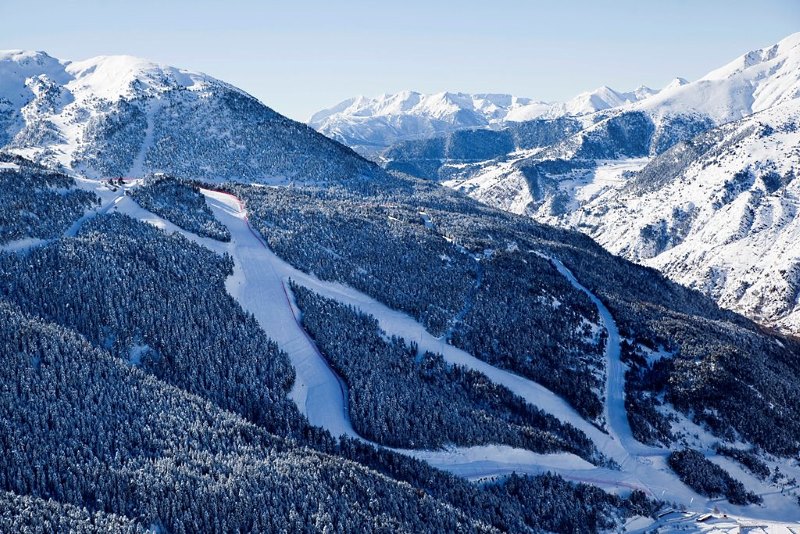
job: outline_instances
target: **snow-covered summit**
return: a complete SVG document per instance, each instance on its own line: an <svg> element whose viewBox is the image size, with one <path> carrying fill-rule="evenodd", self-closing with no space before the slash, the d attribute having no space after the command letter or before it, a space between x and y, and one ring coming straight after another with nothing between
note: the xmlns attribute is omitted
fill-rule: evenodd
<svg viewBox="0 0 800 534"><path fill-rule="evenodd" d="M165 172L190 177L212 179L246 179L250 181L341 179L370 175L375 169L355 154L304 126L279 115L245 92L210 76L129 56L102 56L80 61L59 60L44 53L14 50L0 53L0 146L30 158L96 176L140 175L149 172Z"/></svg>
<svg viewBox="0 0 800 534"><path fill-rule="evenodd" d="M76 62L56 59L45 53L20 50L0 51L0 96L6 99L14 96L25 97L24 87L28 84L27 80L42 76L68 88L74 94L88 93L93 97L114 101L134 96L140 96L143 89L147 88L153 91L163 91L176 88L194 89L212 84L228 85L205 74L171 67L140 58L125 55L111 56L100 56Z"/></svg>
<svg viewBox="0 0 800 534"><path fill-rule="evenodd" d="M659 92L643 85L632 91L628 92L619 92L607 86L602 86L592 91L584 92L561 105L554 105L549 115L583 115L638 102Z"/></svg>
<svg viewBox="0 0 800 534"><path fill-rule="evenodd" d="M413 91L403 91L392 94L386 94L373 98L361 96L348 99L332 107L316 113L309 119L309 125L326 135L356 148L379 150L401 140L416 139L437 135L464 128L488 126L513 116L515 120L522 120L546 112L550 104L504 94L471 94L448 92L425 94Z"/></svg>
<svg viewBox="0 0 800 534"><path fill-rule="evenodd" d="M684 114L695 114L707 116L717 124L739 119L800 96L800 33L796 33L769 47L751 51L740 56L726 65L712 71L694 82L674 86L642 102L635 107L660 116Z"/></svg>
<svg viewBox="0 0 800 534"><path fill-rule="evenodd" d="M139 96L143 93L156 93L179 88L198 90L211 84L220 85L228 85L207 75L167 66L132 56L122 55L118 56L101 56L77 62L66 63L66 72L73 77L72 87L90 93L95 97L102 98L113 101L132 96Z"/></svg>

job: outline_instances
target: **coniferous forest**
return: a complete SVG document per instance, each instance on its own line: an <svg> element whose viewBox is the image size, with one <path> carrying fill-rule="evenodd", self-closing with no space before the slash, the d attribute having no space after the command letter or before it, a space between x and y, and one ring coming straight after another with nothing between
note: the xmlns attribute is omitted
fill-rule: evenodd
<svg viewBox="0 0 800 534"><path fill-rule="evenodd" d="M765 48L755 49L693 82L677 78L664 87L618 91L605 86L556 103L502 93L410 92L349 98L298 123L243 90L208 75L127 55L68 60L14 48L0 54L0 533L516 533L680 532L790 529L800 522L800 268L796 235L800 232L800 38L799 32ZM326 65L305 73L326 78L288 96L298 101L336 94L336 74L358 64L358 53L378 54L393 36L383 31L378 47L352 38L349 24L373 32L342 4L297 8L291 3L218 10L219 20L204 20L206 7L174 3L153 15L144 9L117 17L143 33L138 46L163 46L141 27L161 23L201 55L183 18L190 13L218 61L278 93L308 52ZM441 23L480 13L476 24L488 31L486 9L437 10L412 3L359 11L364 20L396 7L381 23L415 33L400 46L420 73L433 57L450 80L453 53L433 54ZM6 34L62 33L41 18L54 13L82 32L74 50L114 34L115 22L45 2L39 7L3 5ZM225 43L208 38L227 16L236 22L235 40L277 35L282 45L248 50L274 66L259 69L225 57ZM597 10L586 20L603 30L602 13L611 13L620 32L646 28L645 8L632 26L624 10ZM490 38L471 51L447 31L447 42L472 62L496 45ZM345 27L357 53L337 62L335 27ZM687 47L696 21L714 10L682 17ZM535 32L505 32L521 44L544 25ZM486 69L514 59L509 48ZM747 19L773 12L760 6ZM583 52L569 59L589 65Z"/></svg>

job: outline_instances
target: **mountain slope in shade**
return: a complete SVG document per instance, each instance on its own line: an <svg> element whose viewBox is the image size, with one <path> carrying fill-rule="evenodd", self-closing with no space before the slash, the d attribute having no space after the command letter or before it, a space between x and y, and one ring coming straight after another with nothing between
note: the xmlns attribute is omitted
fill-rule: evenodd
<svg viewBox="0 0 800 534"><path fill-rule="evenodd" d="M316 113L309 119L309 126L360 151L375 153L398 142L428 138L466 128L495 127L508 123L527 121L540 118L549 119L565 116L578 116L637 102L658 92L643 86L629 92L619 92L604 86L595 90L582 93L569 101L551 103L503 94L471 94L446 92L429 94L408 91L371 98L360 96L346 100L332 107Z"/></svg>
<svg viewBox="0 0 800 534"><path fill-rule="evenodd" d="M0 51L0 146L39 161L77 170L90 176L119 176L161 172L207 179L232 178L263 182L340 180L373 175L376 169L348 149L318 134L306 126L283 117L244 92L207 75L169 67L127 56L104 56L77 62L59 61L42 52Z"/></svg>

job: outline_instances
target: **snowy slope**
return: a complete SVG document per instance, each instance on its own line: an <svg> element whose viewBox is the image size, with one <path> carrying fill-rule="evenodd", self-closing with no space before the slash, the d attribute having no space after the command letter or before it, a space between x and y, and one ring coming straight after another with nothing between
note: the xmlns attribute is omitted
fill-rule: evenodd
<svg viewBox="0 0 800 534"><path fill-rule="evenodd" d="M446 92L429 94L408 91L371 98L360 96L346 100L332 107L316 113L309 119L308 124L322 133L354 148L375 153L398 142L432 137L460 129L501 125L506 122L520 122L540 118L583 115L637 102L658 92L643 86L629 92L619 92L604 86L592 91L585 92L566 102L549 103L505 94L471 94Z"/></svg>
<svg viewBox="0 0 800 534"><path fill-rule="evenodd" d="M283 117L242 91L204 74L174 68L127 56L104 56L76 62L60 61L42 52L0 51L0 146L39 161L75 170L93 177L139 175L151 172L166 172L193 178L218 179L240 179L265 182L339 180L373 175L375 168L349 150L302 125Z"/></svg>
<svg viewBox="0 0 800 534"><path fill-rule="evenodd" d="M582 228L608 249L658 269L679 282L707 293L724 306L739 311L764 323L787 328L791 332L800 332L800 220L800 184L795 180L800 164L800 100L793 100L708 132L689 143L679 145L652 161L640 174L621 189L599 196L563 221Z"/></svg>
<svg viewBox="0 0 800 534"><path fill-rule="evenodd" d="M773 46L749 52L694 82L677 81L661 92L639 102L596 114L603 118L567 139L543 149L516 153L491 161L461 165L445 163L446 185L457 188L486 203L545 222L584 231L613 252L657 268L678 282L700 289L722 304L767 324L785 327L793 333L800 332L800 308L798 304L798 258L796 221L797 192L793 177L797 171L799 138L796 131L800 98L800 34L793 34Z"/></svg>
<svg viewBox="0 0 800 534"><path fill-rule="evenodd" d="M697 113L710 117L717 125L741 118L800 96L800 33L794 33L772 46L746 53L726 65L711 72L697 81L662 92L631 107L660 116Z"/></svg>

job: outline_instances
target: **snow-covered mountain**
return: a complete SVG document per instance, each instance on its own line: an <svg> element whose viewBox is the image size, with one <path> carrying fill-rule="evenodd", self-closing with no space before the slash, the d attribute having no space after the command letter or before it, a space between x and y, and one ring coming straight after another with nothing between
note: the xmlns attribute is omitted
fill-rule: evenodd
<svg viewBox="0 0 800 534"><path fill-rule="evenodd" d="M800 34L793 34L774 46L750 52L692 83L676 85L640 102L597 114L598 120L583 130L546 147L516 152L491 161L445 164L437 171L446 183L492 205L554 224L581 229L612 251L660 269L676 281L701 289L722 304L763 322L800 332L800 314L797 307L795 193L792 178L797 169L800 140L795 132L800 94Z"/></svg>
<svg viewBox="0 0 800 534"><path fill-rule="evenodd" d="M631 107L647 111L655 116L664 116L686 114L697 114L706 116L719 124L738 119L800 96L800 33L794 33L773 46L751 51L739 57L722 67L710 72L699 80L664 91Z"/></svg>
<svg viewBox="0 0 800 534"><path fill-rule="evenodd" d="M658 91L642 86L631 92L619 92L605 86L592 91L585 92L566 102L545 102L504 94L471 94L446 92L429 94L408 91L371 98L360 96L346 100L330 108L315 113L309 120L308 124L322 133L362 152L374 154L398 142L427 138L467 128L497 126L510 122L519 122L542 118L554 118L566 115L573 116L583 115L632 103L656 94Z"/></svg>
<svg viewBox="0 0 800 534"><path fill-rule="evenodd" d="M281 116L236 88L206 76L122 56L68 64L40 53L11 52L2 55L3 134L0 167L0 381L5 386L0 413L7 453L0 461L0 531L15 532L53 522L43 505L75 507L71 515L95 526L108 514L140 531L292 530L347 531L596 531L690 527L708 510L791 523L797 517L791 479L800 476L800 406L796 394L800 341L775 334L643 266L613 255L585 235L492 209L434 183L388 174L332 140ZM795 100L677 145L646 165L651 150L686 135L694 121L682 117L662 123L683 132L672 138L645 110L610 108L575 117L540 118L504 128L453 131L442 145L450 158L528 147L491 166L519 177L530 198L510 209L571 225L569 217L631 190L657 216L641 235L643 256L679 247L688 216L654 209L689 187L668 188L706 166L721 164L727 169L706 201L699 191L684 195L691 202L719 202L718 212L752 199L791 190L796 157L764 166L753 154L797 151ZM330 182L367 176L384 181L350 189ZM262 182L200 186L196 178ZM649 498L669 499L688 513L664 510ZM132 177L158 170L192 179ZM504 477L507 483L472 485L471 481ZM572 481L620 491L614 497ZM612 105L608 91L588 106ZM753 222L740 234L758 236ZM622 190L603 189L617 178ZM131 180L87 179L127 175Z"/></svg>
<svg viewBox="0 0 800 534"><path fill-rule="evenodd" d="M707 132L688 142L680 144L654 159L620 189L613 189L566 216L565 220L584 230L611 251L660 270L676 281L709 294L724 306L741 312L765 324L783 327L793 332L800 332L800 185L795 177L800 170L800 100L795 99Z"/></svg>
<svg viewBox="0 0 800 534"><path fill-rule="evenodd" d="M343 179L374 173L374 167L346 148L318 134L306 126L283 117L241 90L206 75L157 64L130 56L106 56L75 62L57 60L42 52L0 51L0 146L39 161L79 171L90 176L114 176L137 175L158 171L209 179L244 179L253 181Z"/></svg>

